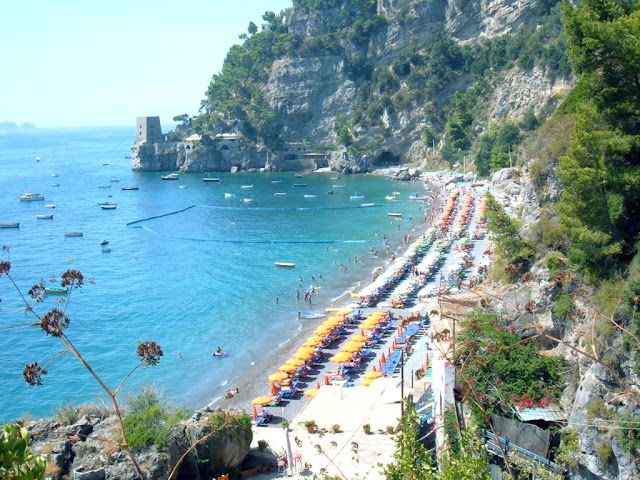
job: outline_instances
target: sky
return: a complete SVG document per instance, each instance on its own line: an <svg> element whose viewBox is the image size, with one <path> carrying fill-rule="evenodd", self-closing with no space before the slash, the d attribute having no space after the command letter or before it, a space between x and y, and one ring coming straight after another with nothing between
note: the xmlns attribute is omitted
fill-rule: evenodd
<svg viewBox="0 0 640 480"><path fill-rule="evenodd" d="M267 10L279 11L291 6L291 0L6 0L0 0L0 57L3 67L0 76L0 121L31 122L40 127L134 125L136 116L159 115L163 124L171 122L173 116L183 113L196 114L212 75L221 69L225 54L230 46L240 41L237 36L245 31L250 20L260 25L262 13Z"/></svg>

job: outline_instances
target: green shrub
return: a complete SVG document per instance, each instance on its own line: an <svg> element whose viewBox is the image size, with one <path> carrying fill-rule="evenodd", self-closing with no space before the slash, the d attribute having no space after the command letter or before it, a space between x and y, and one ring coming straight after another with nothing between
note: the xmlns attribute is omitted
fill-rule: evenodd
<svg viewBox="0 0 640 480"><path fill-rule="evenodd" d="M568 260L561 252L557 251L552 251L546 254L543 260L544 264L548 268L551 277L556 277L559 273L567 269Z"/></svg>
<svg viewBox="0 0 640 480"><path fill-rule="evenodd" d="M588 403L586 407L586 417L589 423L593 422L596 419L611 420L614 415L612 411L608 408L606 404L602 398L595 398Z"/></svg>
<svg viewBox="0 0 640 480"><path fill-rule="evenodd" d="M33 455L29 447L29 435L27 430L16 424L5 424L0 432L0 478L10 480L38 480L44 478L47 462L43 456L37 456Z"/></svg>
<svg viewBox="0 0 640 480"><path fill-rule="evenodd" d="M132 398L129 403L129 412L124 419L125 430L130 445L134 450L154 445L162 448L166 443L169 432L172 427L188 416L188 410L161 404L157 395L152 389L145 389L138 395Z"/></svg>
<svg viewBox="0 0 640 480"><path fill-rule="evenodd" d="M572 469L577 467L580 458L579 441L578 433L570 429L566 429L561 432L561 442L559 447L555 451L555 461L560 464L568 468Z"/></svg>
<svg viewBox="0 0 640 480"><path fill-rule="evenodd" d="M611 463L614 458L614 453L610 444L604 438L597 447L596 450L596 454L601 463L607 468Z"/></svg>
<svg viewBox="0 0 640 480"><path fill-rule="evenodd" d="M77 422L79 418L79 406L68 403L60 405L56 411L54 417L56 421L63 425L71 425Z"/></svg>
<svg viewBox="0 0 640 480"><path fill-rule="evenodd" d="M575 311L575 307L571 295L567 293L562 293L558 298L554 304L552 309L553 317L558 320L563 321L567 321L570 315Z"/></svg>
<svg viewBox="0 0 640 480"><path fill-rule="evenodd" d="M624 412L617 414L615 419L617 430L617 438L624 450L633 454L636 455L640 452L640 417Z"/></svg>

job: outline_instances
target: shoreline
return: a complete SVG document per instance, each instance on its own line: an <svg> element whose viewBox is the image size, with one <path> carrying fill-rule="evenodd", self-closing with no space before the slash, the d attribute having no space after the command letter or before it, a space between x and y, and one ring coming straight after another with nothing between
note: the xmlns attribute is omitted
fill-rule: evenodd
<svg viewBox="0 0 640 480"><path fill-rule="evenodd" d="M214 398L202 408L239 409L251 413L251 400L256 397L267 393L269 388L268 375L274 372L278 365L282 364L294 353L317 326L323 322L325 318L311 320L306 320L302 325L301 330L261 361L256 363L255 370L238 374L245 379L236 385L227 384L228 389L239 388L239 393L228 399L224 398L224 394ZM446 183L446 174L429 174L416 179L427 192L433 195L433 200L428 206L424 216L411 230L411 242L423 234L432 225L434 212L440 207L443 199L442 190ZM286 402L284 406L273 408L274 413L290 421L298 414L311 399L300 395L296 400ZM339 299L335 304L328 298L314 306L323 309L330 307L365 309L354 305L352 300L345 296L348 290L340 295ZM317 373L312 374L311 379L306 382L310 386L322 380L322 372L330 364L325 359ZM393 246L394 256L400 256L406 253L409 244L399 243ZM359 279L358 292L373 282L370 272L369 276ZM393 262L392 258L384 257L383 263L377 264L376 269L382 267L384 272ZM393 178L392 174L375 173L375 174Z"/></svg>

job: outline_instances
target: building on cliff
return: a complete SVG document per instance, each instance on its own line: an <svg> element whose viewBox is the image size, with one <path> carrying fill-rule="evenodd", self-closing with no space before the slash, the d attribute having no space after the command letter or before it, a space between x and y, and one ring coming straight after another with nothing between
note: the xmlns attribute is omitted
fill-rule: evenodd
<svg viewBox="0 0 640 480"><path fill-rule="evenodd" d="M136 122L136 132L135 143L137 144L161 142L165 141L165 137L162 132L159 116L146 116L144 117L137 117Z"/></svg>

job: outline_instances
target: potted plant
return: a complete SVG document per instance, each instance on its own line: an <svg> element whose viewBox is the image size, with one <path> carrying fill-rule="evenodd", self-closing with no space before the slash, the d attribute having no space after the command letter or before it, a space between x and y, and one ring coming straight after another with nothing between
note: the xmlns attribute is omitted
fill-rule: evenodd
<svg viewBox="0 0 640 480"><path fill-rule="evenodd" d="M370 435L371 433L371 428L370 424L367 423L363 425L363 430L366 435Z"/></svg>
<svg viewBox="0 0 640 480"><path fill-rule="evenodd" d="M335 424L333 425L332 425L331 429L333 433L338 433L342 430L340 430L340 426L339 424Z"/></svg>
<svg viewBox="0 0 640 480"><path fill-rule="evenodd" d="M307 420L303 422L304 427L306 428L308 433L314 433L317 429L317 425L315 421L316 420Z"/></svg>

